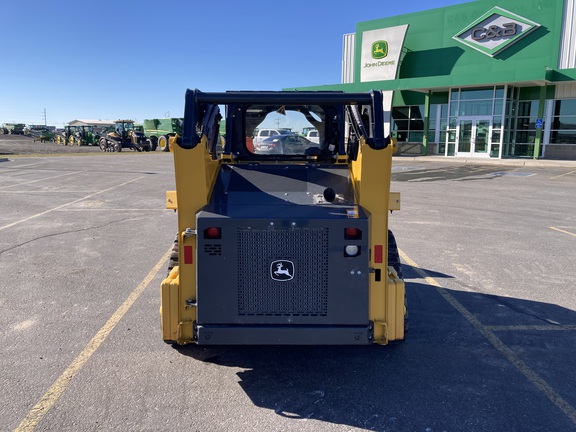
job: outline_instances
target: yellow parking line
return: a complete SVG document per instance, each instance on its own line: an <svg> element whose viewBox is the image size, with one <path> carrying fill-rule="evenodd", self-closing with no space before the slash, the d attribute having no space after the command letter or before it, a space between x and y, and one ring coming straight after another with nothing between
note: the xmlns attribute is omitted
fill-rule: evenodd
<svg viewBox="0 0 576 432"><path fill-rule="evenodd" d="M560 178L564 176L570 175L571 174L576 173L576 171L573 171L566 173L556 176L549 178L551 179L555 179Z"/></svg>
<svg viewBox="0 0 576 432"><path fill-rule="evenodd" d="M140 179L144 178L144 175L137 178L101 191L96 192L75 200L45 211L28 217L4 226L0 226L0 231L14 226L19 224L47 214L60 209L67 206L80 202L84 200L111 190L121 187L134 182Z"/></svg>
<svg viewBox="0 0 576 432"><path fill-rule="evenodd" d="M30 411L14 432L33 431L39 423L55 404L59 398L66 390L73 379L80 371L85 364L102 344L146 288L167 261L173 248L171 247L143 280L132 292L101 329L96 334L83 350L51 386Z"/></svg>
<svg viewBox="0 0 576 432"><path fill-rule="evenodd" d="M550 229L563 233L574 236L576 237L576 233L574 233L567 231L561 229L556 227L549 227Z"/></svg>
<svg viewBox="0 0 576 432"><path fill-rule="evenodd" d="M524 362L490 330L485 326L481 322L434 279L430 276L402 251L399 252L402 259L409 265L430 285L434 286L439 294L452 306L471 324L475 327L477 331L489 341L497 351L501 354L521 373L575 424L576 424L576 409L565 400L542 378L535 372Z"/></svg>

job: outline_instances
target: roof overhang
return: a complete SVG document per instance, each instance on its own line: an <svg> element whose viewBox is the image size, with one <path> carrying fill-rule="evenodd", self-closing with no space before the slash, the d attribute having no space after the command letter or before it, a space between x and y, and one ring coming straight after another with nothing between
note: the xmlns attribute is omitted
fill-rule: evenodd
<svg viewBox="0 0 576 432"><path fill-rule="evenodd" d="M509 84L518 87L529 87L551 85L572 81L576 81L576 69L568 69L558 70L550 68L514 70L498 72L498 81L491 79L484 72L476 74L468 74L464 77L442 76L410 78L392 80L330 85L298 88L287 88L283 90L339 90L347 92L357 92L368 91L372 89L378 89L386 91L407 90L425 93L447 91L452 88L463 87L479 87Z"/></svg>

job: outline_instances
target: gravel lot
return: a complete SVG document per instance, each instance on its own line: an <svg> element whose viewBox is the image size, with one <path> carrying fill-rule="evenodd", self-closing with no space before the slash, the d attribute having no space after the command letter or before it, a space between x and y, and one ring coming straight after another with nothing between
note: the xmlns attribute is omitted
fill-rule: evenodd
<svg viewBox="0 0 576 432"><path fill-rule="evenodd" d="M58 145L53 142L44 142L36 141L31 137L19 135L8 135L0 134L0 157L12 156L21 155L19 156L41 155L91 153L102 153L98 146L66 146ZM134 151L125 149L124 152L131 153Z"/></svg>

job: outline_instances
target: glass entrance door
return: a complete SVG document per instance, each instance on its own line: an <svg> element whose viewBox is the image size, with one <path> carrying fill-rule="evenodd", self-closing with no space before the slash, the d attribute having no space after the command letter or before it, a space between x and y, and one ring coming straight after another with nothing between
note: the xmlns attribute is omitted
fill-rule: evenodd
<svg viewBox="0 0 576 432"><path fill-rule="evenodd" d="M456 145L456 156L470 156L489 157L491 117L461 117L458 122L458 139Z"/></svg>

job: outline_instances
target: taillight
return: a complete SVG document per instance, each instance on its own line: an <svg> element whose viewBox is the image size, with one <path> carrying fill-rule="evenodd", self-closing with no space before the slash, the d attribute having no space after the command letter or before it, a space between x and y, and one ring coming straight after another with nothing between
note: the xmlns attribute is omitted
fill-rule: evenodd
<svg viewBox="0 0 576 432"><path fill-rule="evenodd" d="M221 228L219 227L209 227L204 230L204 239L221 239Z"/></svg>
<svg viewBox="0 0 576 432"><path fill-rule="evenodd" d="M361 235L362 233L360 229L353 227L347 227L346 229L345 227L344 238L347 240L359 240L361 239Z"/></svg>
<svg viewBox="0 0 576 432"><path fill-rule="evenodd" d="M361 230L355 227L346 227L344 230L344 236L345 240L360 240L362 236ZM353 244L345 245L344 252L345 257L354 257L359 256L361 251L360 246Z"/></svg>

